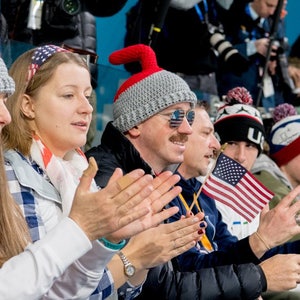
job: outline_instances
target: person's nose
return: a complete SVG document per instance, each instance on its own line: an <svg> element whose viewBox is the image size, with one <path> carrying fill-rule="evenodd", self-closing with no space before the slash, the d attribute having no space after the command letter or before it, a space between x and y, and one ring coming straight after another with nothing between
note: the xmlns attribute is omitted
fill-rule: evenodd
<svg viewBox="0 0 300 300"><path fill-rule="evenodd" d="M80 113L91 114L93 111L93 107L86 96L82 95L84 96L81 96L80 103Z"/></svg>
<svg viewBox="0 0 300 300"><path fill-rule="evenodd" d="M10 123L11 121L11 116L4 102L2 101L0 101L0 123L2 128L1 129L6 125Z"/></svg>
<svg viewBox="0 0 300 300"><path fill-rule="evenodd" d="M179 129L177 129L179 133L185 134L189 135L192 134L192 128L188 121L186 117L184 117L182 122L178 128Z"/></svg>
<svg viewBox="0 0 300 300"><path fill-rule="evenodd" d="M220 150L221 146L218 140L215 136L216 135L212 135L211 144L210 142L210 147L217 151Z"/></svg>
<svg viewBox="0 0 300 300"><path fill-rule="evenodd" d="M239 148L238 146L235 152L234 159L241 164L242 164L246 161L245 146L243 145L239 145Z"/></svg>

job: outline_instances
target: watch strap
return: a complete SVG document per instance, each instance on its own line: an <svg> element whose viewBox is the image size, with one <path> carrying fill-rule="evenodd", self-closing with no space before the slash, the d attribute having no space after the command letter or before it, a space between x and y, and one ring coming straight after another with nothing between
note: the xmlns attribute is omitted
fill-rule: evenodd
<svg viewBox="0 0 300 300"><path fill-rule="evenodd" d="M124 272L126 276L131 277L133 276L135 271L135 267L133 265L128 259L122 251L118 251L118 254L124 266ZM133 269L133 273L131 274L128 273L128 269Z"/></svg>

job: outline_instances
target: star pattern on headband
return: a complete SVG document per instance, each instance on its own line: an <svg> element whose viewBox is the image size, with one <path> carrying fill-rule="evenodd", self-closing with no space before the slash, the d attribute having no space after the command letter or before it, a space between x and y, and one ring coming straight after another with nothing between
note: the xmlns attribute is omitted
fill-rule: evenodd
<svg viewBox="0 0 300 300"><path fill-rule="evenodd" d="M36 49L33 54L31 63L29 67L28 74L28 81L32 80L31 79L43 63L56 52L68 52L67 50L57 46L53 45L45 45L37 48Z"/></svg>

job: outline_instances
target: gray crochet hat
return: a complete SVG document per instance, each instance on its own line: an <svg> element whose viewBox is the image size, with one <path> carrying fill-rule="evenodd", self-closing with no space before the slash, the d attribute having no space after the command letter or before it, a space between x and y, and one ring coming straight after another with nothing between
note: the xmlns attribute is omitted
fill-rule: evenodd
<svg viewBox="0 0 300 300"><path fill-rule="evenodd" d="M0 94L8 94L9 96L14 93L15 89L15 83L14 81L8 74L7 68L2 58L0 58Z"/></svg>
<svg viewBox="0 0 300 300"><path fill-rule="evenodd" d="M168 71L164 70L157 65L156 57L154 52L151 47L141 44L137 44L114 52L110 55L109 59L112 64L122 64L136 61L140 61L142 67L142 71L132 76L124 82L115 95L113 109L113 125L123 133L146 120L166 108L176 103L185 102L191 103L193 108L197 100L196 96L190 89L186 82L181 78L175 74Z"/></svg>

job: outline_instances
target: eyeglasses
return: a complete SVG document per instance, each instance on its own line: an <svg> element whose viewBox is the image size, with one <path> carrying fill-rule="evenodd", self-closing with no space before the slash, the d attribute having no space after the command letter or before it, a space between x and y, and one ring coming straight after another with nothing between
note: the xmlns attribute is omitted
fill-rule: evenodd
<svg viewBox="0 0 300 300"><path fill-rule="evenodd" d="M90 64L88 63L96 64L98 59L98 55L93 52L86 50L72 47L68 45L64 44L61 46L62 48L74 53L77 53L84 57L88 65Z"/></svg>
<svg viewBox="0 0 300 300"><path fill-rule="evenodd" d="M182 123L185 116L190 126L192 125L195 117L195 112L194 110L190 110L186 112L184 110L180 109L179 109L172 112L171 115L169 114L161 114L159 115L169 116L171 116L170 117L169 124L171 128L178 128Z"/></svg>

